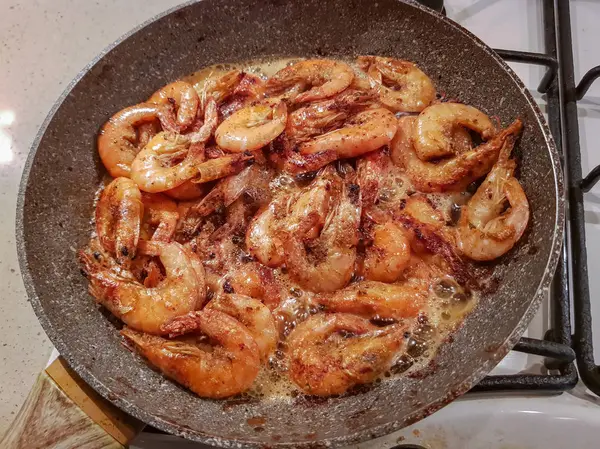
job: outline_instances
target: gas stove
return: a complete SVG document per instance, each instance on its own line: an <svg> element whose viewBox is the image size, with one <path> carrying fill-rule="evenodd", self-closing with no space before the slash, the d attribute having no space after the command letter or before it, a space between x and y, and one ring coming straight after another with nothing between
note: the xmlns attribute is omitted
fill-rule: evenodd
<svg viewBox="0 0 600 449"><path fill-rule="evenodd" d="M387 436L357 445L362 449L458 448L465 449L493 448L548 449L571 447L597 447L600 428L600 371L593 361L600 359L600 277L588 276L600 262L600 187L593 186L600 178L600 153L593 152L594 144L600 140L600 82L592 85L600 73L600 51L596 45L600 38L595 19L600 16L600 2L557 0L420 0L425 4L448 16L474 33L506 59L531 92L544 111L554 138L561 154L567 189L567 229L562 256L554 280L552 291L522 339L496 369L469 393L433 415L407 428ZM149 429L138 436L131 447L147 449L197 447L203 446ZM598 320L594 329L591 318L594 305Z"/></svg>

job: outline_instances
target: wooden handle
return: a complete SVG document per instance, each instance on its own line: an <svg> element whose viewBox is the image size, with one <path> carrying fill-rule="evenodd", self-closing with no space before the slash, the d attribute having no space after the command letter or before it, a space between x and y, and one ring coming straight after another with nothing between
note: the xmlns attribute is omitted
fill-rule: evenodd
<svg viewBox="0 0 600 449"><path fill-rule="evenodd" d="M0 443L2 449L68 449L74 448L97 449L112 449L123 448L142 430L143 423L125 414L100 396L69 368L65 361L59 357L43 372L38 377L25 402L12 425Z"/></svg>

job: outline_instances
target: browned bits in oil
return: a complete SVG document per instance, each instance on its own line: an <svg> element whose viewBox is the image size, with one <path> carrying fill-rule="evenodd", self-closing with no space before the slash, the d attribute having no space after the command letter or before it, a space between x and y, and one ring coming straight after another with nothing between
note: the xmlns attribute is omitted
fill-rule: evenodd
<svg viewBox="0 0 600 449"><path fill-rule="evenodd" d="M397 323L397 320L393 318L376 316L370 319L371 323L377 326L383 327Z"/></svg>
<svg viewBox="0 0 600 449"><path fill-rule="evenodd" d="M443 299L447 299L451 297L456 291L456 284L444 279L437 283L434 287L434 292L439 298Z"/></svg>
<svg viewBox="0 0 600 449"><path fill-rule="evenodd" d="M427 349L427 343L424 341L413 336L408 339L406 346L406 350L407 354L414 358L418 357L424 354Z"/></svg>
<svg viewBox="0 0 600 449"><path fill-rule="evenodd" d="M390 369L390 374L400 374L408 370L414 364L414 360L411 356L407 354L403 354L392 366Z"/></svg>

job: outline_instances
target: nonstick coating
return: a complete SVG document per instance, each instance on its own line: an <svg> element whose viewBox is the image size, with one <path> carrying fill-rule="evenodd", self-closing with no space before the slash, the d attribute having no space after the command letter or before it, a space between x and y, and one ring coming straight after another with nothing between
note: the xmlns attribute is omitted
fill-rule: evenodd
<svg viewBox="0 0 600 449"><path fill-rule="evenodd" d="M463 393L488 373L516 342L548 290L559 253L563 227L563 190L556 150L537 106L515 74L483 43L455 23L420 6L396 1L308 0L303 2L206 0L167 13L126 36L84 70L58 101L37 137L23 176L18 206L17 233L21 267L31 303L50 339L70 364L98 392L130 414L166 432L218 446L345 445L383 435L425 417ZM90 236L93 198L104 172L94 144L99 127L117 110L144 100L156 89L184 75L211 64L277 56L351 57L362 54L393 56L414 61L432 77L439 91L499 117L504 125L520 116L526 124L516 155L520 158L520 178L531 204L532 218L526 237L499 264L495 272L502 280L496 293L484 297L453 338L441 350L425 375L385 382L350 396L316 401L299 398L294 400L214 401L201 399L150 369L142 359L124 348L116 326L93 302L76 260L76 250L85 245Z"/></svg>

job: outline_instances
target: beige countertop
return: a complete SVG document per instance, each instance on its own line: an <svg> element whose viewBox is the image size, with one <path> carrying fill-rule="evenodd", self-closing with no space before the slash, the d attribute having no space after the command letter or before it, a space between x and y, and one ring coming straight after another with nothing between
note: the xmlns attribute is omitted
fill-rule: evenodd
<svg viewBox="0 0 600 449"><path fill-rule="evenodd" d="M0 241L0 317L1 322L0 345L0 436L4 433L16 414L40 370L44 368L52 350L52 346L42 330L32 309L28 303L20 274L15 244L15 212L17 193L23 167L35 135L52 105L75 75L100 52L127 31L157 14L182 2L178 0L130 0L126 1L44 0L31 1L0 0L0 211L0 227L3 237Z"/></svg>

